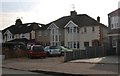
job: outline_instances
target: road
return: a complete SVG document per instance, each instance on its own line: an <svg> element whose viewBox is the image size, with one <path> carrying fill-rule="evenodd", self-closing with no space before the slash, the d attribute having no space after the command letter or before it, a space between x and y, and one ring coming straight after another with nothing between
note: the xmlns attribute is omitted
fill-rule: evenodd
<svg viewBox="0 0 120 76"><path fill-rule="evenodd" d="M41 59L35 59L21 58L9 59L4 61L2 65L3 67L14 68L26 70L36 71L36 70L40 72L38 73L42 73L47 75L49 76L52 74L47 73L49 74L45 73L44 73L40 71L55 72L65 73L74 74L118 74L119 66L118 64L98 64L82 63L77 63L67 62L63 62L63 57L47 57L49 58ZM55 76L57 75L53 75L51 76Z"/></svg>
<svg viewBox="0 0 120 76"><path fill-rule="evenodd" d="M25 75L29 76L27 75L32 76L52 76L54 75L49 75L41 73L30 72L28 71L23 71L10 69L2 68L2 72L4 75L2 76L7 76L9 74L10 75L14 75L12 74L17 75L23 74L22 75L24 76Z"/></svg>

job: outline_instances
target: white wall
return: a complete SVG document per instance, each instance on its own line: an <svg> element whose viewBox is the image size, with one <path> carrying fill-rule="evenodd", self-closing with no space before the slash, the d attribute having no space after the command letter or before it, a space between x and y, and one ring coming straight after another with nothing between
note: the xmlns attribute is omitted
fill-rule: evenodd
<svg viewBox="0 0 120 76"><path fill-rule="evenodd" d="M5 40L9 41L13 39L12 37L12 33L8 30L3 34L5 35L6 34L8 36L5 36L3 42L7 41Z"/></svg>
<svg viewBox="0 0 120 76"><path fill-rule="evenodd" d="M80 49L84 50L85 49L84 44L84 42L89 42L89 46L92 46L92 40L99 39L99 26L93 26L95 27L95 31L93 33L92 28L92 26L86 26L87 30L87 32L84 32L84 27L81 27L80 30L80 39L79 37L80 43Z"/></svg>
<svg viewBox="0 0 120 76"><path fill-rule="evenodd" d="M22 38L26 38L26 39L30 40L30 33L20 34L15 34L13 39L13 35L8 29L4 34L4 35L7 34L7 38L5 36L3 42L7 41L6 40L6 38L8 42L9 41L16 39ZM31 31L31 38L34 39L35 39L35 31Z"/></svg>
<svg viewBox="0 0 120 76"><path fill-rule="evenodd" d="M78 41L79 39L79 33L73 33L75 32L69 33L68 33L66 29L65 31L65 35L66 41ZM74 27L74 26L73 25L73 27Z"/></svg>
<svg viewBox="0 0 120 76"><path fill-rule="evenodd" d="M71 22L72 23L70 23L66 26L65 33L65 46L68 46L68 42L77 42L75 43L79 42L80 48L81 50L85 50L84 43L85 42L89 42L89 46L92 46L92 41L98 39L99 41L100 35L100 30L99 26L95 26L93 25L93 26L90 26L79 27L79 33L73 33L75 32L69 33L68 34L67 27L77 27L77 25ZM85 33L84 28L86 28L86 32ZM74 46L74 43L72 43L72 46ZM94 26L94 30L93 32L93 29L92 31L93 27Z"/></svg>
<svg viewBox="0 0 120 76"><path fill-rule="evenodd" d="M58 26L57 28L57 25L53 23L46 29L50 29L50 45L53 46L57 46L61 45L60 40L60 31ZM57 37L56 38L56 36L57 36Z"/></svg>
<svg viewBox="0 0 120 76"><path fill-rule="evenodd" d="M30 38L35 39L35 31L31 31L31 35L32 37Z"/></svg>
<svg viewBox="0 0 120 76"><path fill-rule="evenodd" d="M30 33L27 33L23 34L16 34L14 35L14 39L25 38L29 40L30 40ZM31 31L31 38L34 39L35 39L35 31Z"/></svg>
<svg viewBox="0 0 120 76"><path fill-rule="evenodd" d="M71 21L69 21L68 24L65 26L66 29L65 30L65 46L67 46L68 47L71 48L71 47L74 48L74 42L76 47L75 48L77 48L77 44L79 42L79 34L76 29L76 32L74 32L74 27L78 28L78 25L75 24L74 22ZM68 29L67 28L69 28L69 29L72 28L72 31L68 33ZM70 45L68 43L70 43ZM72 45L70 46L70 45Z"/></svg>

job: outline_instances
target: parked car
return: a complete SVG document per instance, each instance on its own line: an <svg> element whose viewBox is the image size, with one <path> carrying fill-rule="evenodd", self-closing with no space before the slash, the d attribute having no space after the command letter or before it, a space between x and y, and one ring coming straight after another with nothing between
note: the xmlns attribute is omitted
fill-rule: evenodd
<svg viewBox="0 0 120 76"><path fill-rule="evenodd" d="M46 55L47 57L45 50L44 52L44 47L40 45L32 45L27 52L27 56L30 58L36 57L45 58L46 58Z"/></svg>
<svg viewBox="0 0 120 76"><path fill-rule="evenodd" d="M61 46L60 47L61 51L60 49L62 55L64 55L65 52L69 51L73 51L73 50L67 47Z"/></svg>
<svg viewBox="0 0 120 76"><path fill-rule="evenodd" d="M47 56L61 56L61 50L59 46L47 46L43 49L47 52Z"/></svg>

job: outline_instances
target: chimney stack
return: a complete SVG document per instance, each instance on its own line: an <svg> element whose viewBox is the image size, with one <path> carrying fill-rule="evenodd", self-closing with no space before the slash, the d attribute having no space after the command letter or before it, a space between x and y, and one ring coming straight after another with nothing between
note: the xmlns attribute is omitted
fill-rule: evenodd
<svg viewBox="0 0 120 76"><path fill-rule="evenodd" d="M21 19L17 19L15 22L15 25L21 25L22 23Z"/></svg>
<svg viewBox="0 0 120 76"><path fill-rule="evenodd" d="M100 24L100 17L98 15L97 20Z"/></svg>
<svg viewBox="0 0 120 76"><path fill-rule="evenodd" d="M70 12L71 16L76 16L77 14L77 12L75 10Z"/></svg>

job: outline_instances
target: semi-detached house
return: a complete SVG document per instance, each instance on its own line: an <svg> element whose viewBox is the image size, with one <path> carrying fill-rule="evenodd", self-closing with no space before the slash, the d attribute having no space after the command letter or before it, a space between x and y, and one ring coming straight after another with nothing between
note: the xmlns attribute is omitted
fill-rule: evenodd
<svg viewBox="0 0 120 76"><path fill-rule="evenodd" d="M2 29L3 39L3 43L8 42L17 42L15 41L20 42L29 43L27 42L32 43L36 43L35 38L35 34L36 30L40 28L42 26L40 25L44 25L43 24L32 22L34 23L25 23L23 24L21 20L22 19L17 19L15 25L12 25L3 30Z"/></svg>
<svg viewBox="0 0 120 76"><path fill-rule="evenodd" d="M100 22L100 17L97 17L97 20L96 20L92 18L86 14L77 14L77 12L75 11L71 11L71 15L69 16L65 16L58 19L52 22L51 22L45 26L46 28L45 27L44 31L42 29L38 30L37 34L39 34L35 36L38 36L36 41L40 42L40 43L45 39L41 39L41 36L42 38L44 34L42 35L40 34L43 32L46 32L46 36L44 36L45 37L47 38L47 43L44 43L51 46L62 46L60 45L65 46L71 48L84 50L86 46L101 46L106 38L107 38L108 28L108 27L101 23Z"/></svg>

